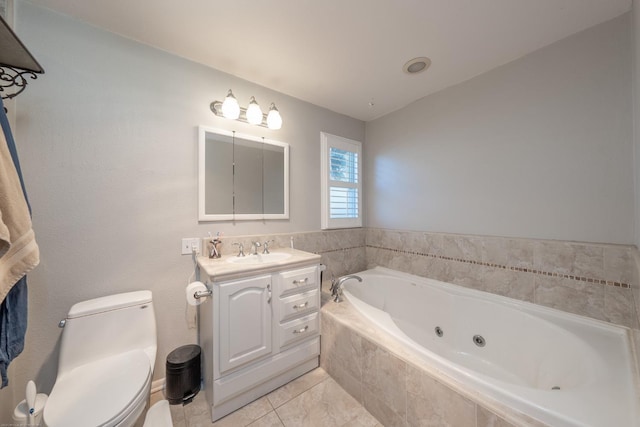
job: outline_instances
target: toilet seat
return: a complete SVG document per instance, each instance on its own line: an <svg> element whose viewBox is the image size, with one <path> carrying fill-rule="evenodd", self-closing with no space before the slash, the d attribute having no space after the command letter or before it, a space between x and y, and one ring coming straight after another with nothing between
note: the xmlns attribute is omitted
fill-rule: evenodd
<svg viewBox="0 0 640 427"><path fill-rule="evenodd" d="M47 427L94 427L115 427L128 416L141 402L144 406L151 379L151 368L148 356L142 351L136 350L98 360L78 367L58 375L44 411L43 419Z"/></svg>

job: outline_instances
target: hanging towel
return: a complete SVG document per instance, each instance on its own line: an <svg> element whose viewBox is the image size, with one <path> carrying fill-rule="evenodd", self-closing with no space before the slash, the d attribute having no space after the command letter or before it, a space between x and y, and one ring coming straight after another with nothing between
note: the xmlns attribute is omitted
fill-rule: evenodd
<svg viewBox="0 0 640 427"><path fill-rule="evenodd" d="M8 384L7 369L10 362L23 351L27 323L27 290L26 273L39 264L39 251L31 225L30 207L28 203L22 178L16 149L4 108L0 104L0 123L4 132L0 132L0 301L0 366L1 388Z"/></svg>
<svg viewBox="0 0 640 427"><path fill-rule="evenodd" d="M21 180L18 173L11 150L15 152L15 145L9 129L8 135L3 125L3 131L0 135L0 209L2 222L10 234L10 245L8 249L0 258L0 300L4 300L7 294L14 284L39 263L39 252L32 227L29 206L26 201ZM6 121L4 109L0 107L0 121Z"/></svg>
<svg viewBox="0 0 640 427"><path fill-rule="evenodd" d="M27 278L25 275L13 286L0 306L0 389L8 385L8 377L7 372L10 362L23 352L27 325L27 315L28 317L27 302L28 298L27 291Z"/></svg>

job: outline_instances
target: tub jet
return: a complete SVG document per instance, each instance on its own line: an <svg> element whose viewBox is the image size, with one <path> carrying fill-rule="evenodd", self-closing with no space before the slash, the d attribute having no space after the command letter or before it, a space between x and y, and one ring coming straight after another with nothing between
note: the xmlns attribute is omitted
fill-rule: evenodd
<svg viewBox="0 0 640 427"><path fill-rule="evenodd" d="M484 347L486 344L486 342L484 338L480 335L474 335L473 337L473 341L476 345L480 347Z"/></svg>

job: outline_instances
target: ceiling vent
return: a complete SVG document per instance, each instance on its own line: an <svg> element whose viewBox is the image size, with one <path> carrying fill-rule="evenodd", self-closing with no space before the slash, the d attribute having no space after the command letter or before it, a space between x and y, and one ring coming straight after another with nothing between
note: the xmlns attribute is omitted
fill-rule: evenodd
<svg viewBox="0 0 640 427"><path fill-rule="evenodd" d="M426 57L419 57L412 59L405 63L403 67L403 71L408 74L417 74L426 71L430 67L431 63L430 59Z"/></svg>

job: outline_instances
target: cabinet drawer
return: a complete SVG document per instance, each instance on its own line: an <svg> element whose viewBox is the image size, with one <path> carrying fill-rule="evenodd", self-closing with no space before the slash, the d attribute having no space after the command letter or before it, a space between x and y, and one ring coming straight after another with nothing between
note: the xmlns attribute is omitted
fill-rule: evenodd
<svg viewBox="0 0 640 427"><path fill-rule="evenodd" d="M279 329L280 341L280 347L284 347L293 342L309 337L317 335L319 327L319 317L317 312L316 312L302 318L289 322L280 325Z"/></svg>
<svg viewBox="0 0 640 427"><path fill-rule="evenodd" d="M280 296L291 293L301 291L308 288L312 288L317 286L317 274L318 270L317 266L284 272L279 274L280 292Z"/></svg>
<svg viewBox="0 0 640 427"><path fill-rule="evenodd" d="M295 294L281 299L280 304L281 309L280 312L280 317L279 321L282 322L289 320L299 315L306 314L318 310L319 306L318 288L300 294Z"/></svg>

